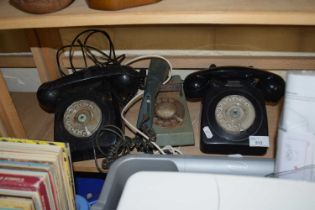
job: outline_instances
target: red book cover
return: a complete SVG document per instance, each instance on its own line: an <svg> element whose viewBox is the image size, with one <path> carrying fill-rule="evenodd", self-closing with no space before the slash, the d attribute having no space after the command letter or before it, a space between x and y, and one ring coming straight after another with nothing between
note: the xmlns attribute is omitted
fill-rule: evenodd
<svg viewBox="0 0 315 210"><path fill-rule="evenodd" d="M50 206L49 201L47 190L45 186L44 181L42 178L35 176L29 176L13 174L0 173L0 188L4 189L25 191L29 191L38 192L39 196L40 196L41 202L42 205L44 210L51 210Z"/></svg>

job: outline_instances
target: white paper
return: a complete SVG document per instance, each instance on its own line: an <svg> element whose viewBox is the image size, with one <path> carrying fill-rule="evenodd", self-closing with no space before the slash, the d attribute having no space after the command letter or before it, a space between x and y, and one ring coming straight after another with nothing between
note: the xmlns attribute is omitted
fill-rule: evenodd
<svg viewBox="0 0 315 210"><path fill-rule="evenodd" d="M277 167L277 172L284 172L292 170L295 170L295 172L289 173L284 173L284 175L279 177L303 180L307 180L311 181L313 173L312 170L303 170L299 171L299 169L303 168L304 166L308 166L313 164L314 152L314 137L313 133L306 132L300 133L298 132L292 133L281 130L278 133L279 139L283 139L277 144L279 148L277 158L278 162Z"/></svg>
<svg viewBox="0 0 315 210"><path fill-rule="evenodd" d="M276 173L292 170L296 170L305 166L315 164L314 154L315 136L315 73L288 73L288 74L282 119L279 127L278 136L278 141L276 163ZM310 171L303 173L294 173L286 178L309 180L312 171Z"/></svg>

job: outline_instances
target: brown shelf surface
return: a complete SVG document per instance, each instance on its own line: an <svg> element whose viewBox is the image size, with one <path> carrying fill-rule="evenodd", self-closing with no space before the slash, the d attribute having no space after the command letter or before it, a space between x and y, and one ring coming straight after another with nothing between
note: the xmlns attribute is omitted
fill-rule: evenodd
<svg viewBox="0 0 315 210"><path fill-rule="evenodd" d="M12 97L14 101L18 112L20 116L28 137L32 139L53 140L53 126L54 118L53 114L49 114L44 112L39 106L37 102L35 93L11 93ZM189 102L188 105L194 130L195 142L195 146L189 146L181 147L180 149L184 154L189 155L194 155L198 156L203 155L207 155L201 153L199 149L199 137L200 131L199 127L200 117L200 102ZM269 129L269 134L271 142L270 147L267 152L263 157L268 158L273 158L274 156L276 135L279 116L280 105L275 106L271 106L267 106ZM88 172L97 172L94 160L83 161L74 163L73 166L75 171ZM137 104L131 108L126 117L133 123L134 123L137 118L137 111L139 107L139 104ZM131 135L128 132L127 135Z"/></svg>
<svg viewBox="0 0 315 210"><path fill-rule="evenodd" d="M260 1L242 0L197 0L193 1L171 0L163 0L157 3L138 7L115 11L101 11L88 8L86 0L75 0L70 6L58 12L42 15L36 15L30 14L20 11L9 5L8 1L0 1L0 29L42 28L55 27L88 26L115 25L131 25L154 24L248 24L279 25L315 25L315 1L311 0L279 0L275 1L271 0Z"/></svg>

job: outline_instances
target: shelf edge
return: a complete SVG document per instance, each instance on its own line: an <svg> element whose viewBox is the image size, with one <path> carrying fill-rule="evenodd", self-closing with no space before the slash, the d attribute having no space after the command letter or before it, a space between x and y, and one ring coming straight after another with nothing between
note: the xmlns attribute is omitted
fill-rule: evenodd
<svg viewBox="0 0 315 210"><path fill-rule="evenodd" d="M94 26L117 25L167 25L214 24L246 25L296 25L311 26L315 25L315 13L295 12L294 13L288 12L283 12L279 13L273 12L216 12L190 13L183 12L181 13L173 13L153 12L151 13L142 13L132 14L128 13L124 14L120 13L94 14L88 15L84 14L68 15L46 15L40 16L36 15L27 17L3 18L0 21L0 30L13 29L40 28L72 27L79 26ZM71 15L71 21L65 21L65 19L70 18Z"/></svg>

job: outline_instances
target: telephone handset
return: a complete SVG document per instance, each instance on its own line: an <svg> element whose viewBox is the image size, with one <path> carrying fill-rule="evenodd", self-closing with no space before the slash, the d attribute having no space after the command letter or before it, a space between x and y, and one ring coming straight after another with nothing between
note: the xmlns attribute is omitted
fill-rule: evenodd
<svg viewBox="0 0 315 210"><path fill-rule="evenodd" d="M249 67L231 66L226 66L220 67L210 66L209 70L205 71L196 72L190 75L185 79L184 86L185 93L187 98L194 99L200 99L204 96L206 91L213 86L224 85L222 86L227 86L239 83L240 86L251 86L260 90L263 94L266 101L276 102L284 95L285 82L280 76L273 73Z"/></svg>
<svg viewBox="0 0 315 210"><path fill-rule="evenodd" d="M210 66L209 70L196 72L187 76L184 82L184 90L187 99L196 100L202 99L201 129L200 136L200 150L206 153L235 154L263 155L267 150L269 143L267 118L265 105L265 101L276 103L284 95L285 82L281 77L273 73L249 67L227 66L218 67L214 66Z"/></svg>
<svg viewBox="0 0 315 210"><path fill-rule="evenodd" d="M78 90L83 91L94 90L111 92L112 95L117 99L120 104L126 103L138 90L143 83L145 76L145 72L139 72L128 66L124 66L119 64L112 64L105 67L97 66L92 66L81 71L74 72L73 74L62 77L56 80L44 83L39 88L37 92L37 97L40 105L46 112L55 112L56 106L62 100Z"/></svg>

